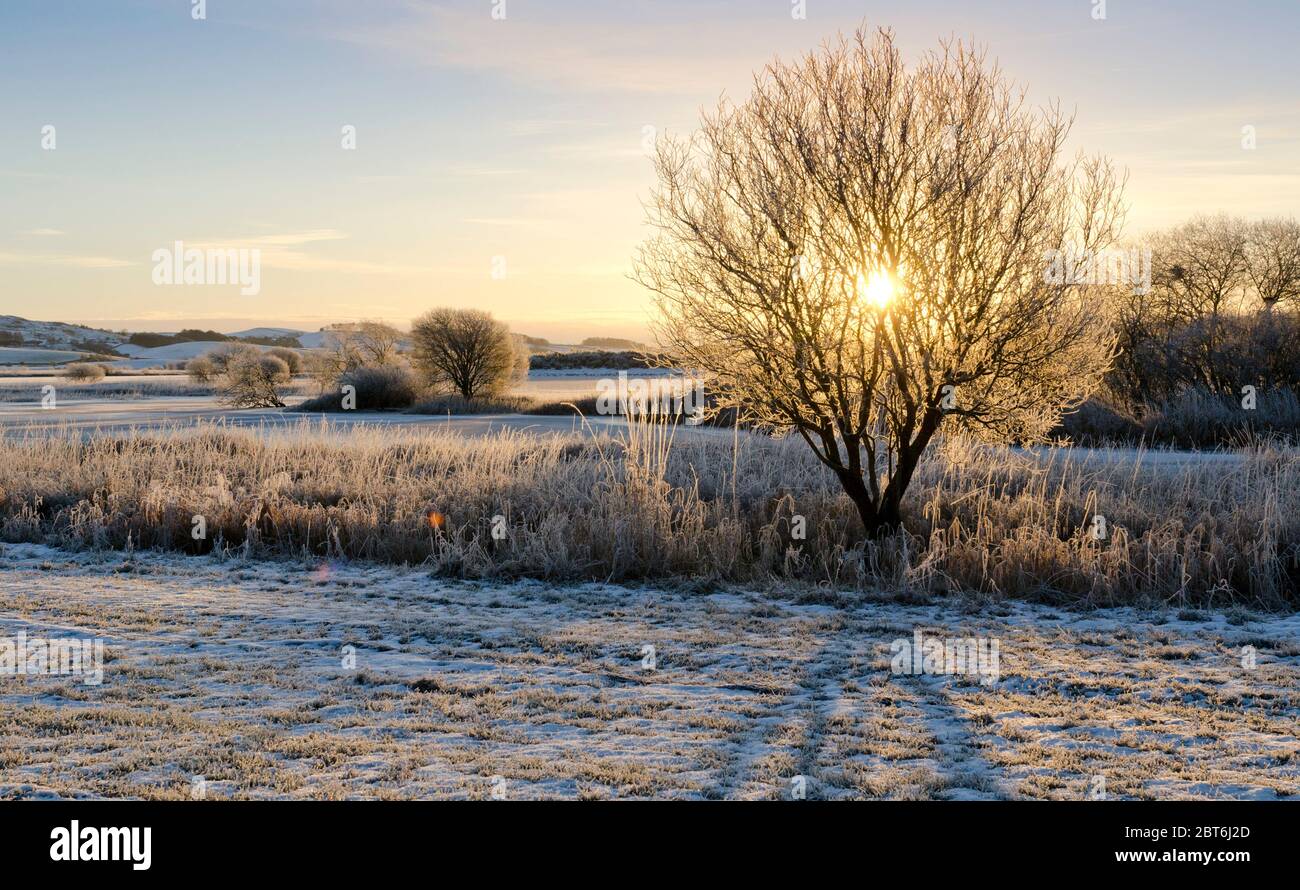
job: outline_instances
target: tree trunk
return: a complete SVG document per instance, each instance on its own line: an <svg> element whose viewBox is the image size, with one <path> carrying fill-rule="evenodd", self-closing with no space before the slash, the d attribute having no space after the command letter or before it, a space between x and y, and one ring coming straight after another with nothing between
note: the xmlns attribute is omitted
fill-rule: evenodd
<svg viewBox="0 0 1300 890"><path fill-rule="evenodd" d="M892 529L887 527L879 510L861 476L847 469L837 469L836 472L843 489L855 505L867 537L872 538L888 534ZM898 517L894 516L893 528L897 527Z"/></svg>
<svg viewBox="0 0 1300 890"><path fill-rule="evenodd" d="M880 514L891 521L896 530L901 525L901 503L920 459L937 429L942 418L942 412L935 408L930 408L925 415L915 438L900 452L898 463L882 497Z"/></svg>
<svg viewBox="0 0 1300 890"><path fill-rule="evenodd" d="M866 526L867 537L878 538L887 537L895 533L900 529L902 524L901 505L892 499L885 499L877 512L875 524Z"/></svg>
<svg viewBox="0 0 1300 890"><path fill-rule="evenodd" d="M899 455L898 462L878 505L874 503L861 477L846 470L838 472L843 488L857 506L867 538L886 537L898 531L902 524L902 500L921 457L940 424L943 413L936 408L930 408L925 415L915 438Z"/></svg>

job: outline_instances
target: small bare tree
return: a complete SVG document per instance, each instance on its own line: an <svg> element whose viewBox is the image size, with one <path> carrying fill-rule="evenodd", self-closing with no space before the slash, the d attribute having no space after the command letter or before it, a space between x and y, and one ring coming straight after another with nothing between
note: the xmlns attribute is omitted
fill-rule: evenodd
<svg viewBox="0 0 1300 890"><path fill-rule="evenodd" d="M282 359L268 354L239 355L230 360L218 385L218 390L222 401L231 407L244 408L285 407L278 391L279 386L290 381L289 368Z"/></svg>
<svg viewBox="0 0 1300 890"><path fill-rule="evenodd" d="M257 347L247 343L237 342L229 342L221 345L210 351L204 357L212 364L213 374L218 375L226 374L230 366L237 362L251 359L261 354Z"/></svg>
<svg viewBox="0 0 1300 890"><path fill-rule="evenodd" d="M1154 235L1150 240L1153 256L1152 291L1146 312L1173 322L1167 328L1176 334L1167 341L1165 348L1194 370L1199 383L1217 389L1229 387L1233 381L1223 379L1221 355L1225 321L1244 307L1249 280L1247 268L1248 225L1243 220L1220 215L1197 217L1180 226Z"/></svg>
<svg viewBox="0 0 1300 890"><path fill-rule="evenodd" d="M218 372L212 361L203 355L187 361L185 368L186 372L194 382L202 384L209 383Z"/></svg>
<svg viewBox="0 0 1300 890"><path fill-rule="evenodd" d="M327 330L322 347L309 353L305 364L308 371L320 383L322 390L333 387L344 374L360 368L376 368L396 366L404 362L401 352L403 334L393 326L376 320L335 325Z"/></svg>
<svg viewBox="0 0 1300 890"><path fill-rule="evenodd" d="M1247 274L1258 297L1269 310L1280 303L1300 307L1300 222L1292 218L1279 218L1262 220L1250 226L1247 236L1246 257Z"/></svg>
<svg viewBox="0 0 1300 890"><path fill-rule="evenodd" d="M1095 387L1111 361L1113 342L1072 259L1062 274L1047 274L1060 257L1092 257L1118 236L1123 181L1103 158L1060 161L1070 122L1054 107L1032 112L981 52L951 43L906 69L888 30L871 37L861 31L791 64L774 62L755 78L752 96L738 107L724 100L691 140L661 138L656 155L657 188L646 209L657 234L639 252L636 277L657 296L660 342L709 379L722 407L732 406L759 424L796 432L837 476L870 536L897 528L902 501L922 454L945 422L1003 440L1036 440Z"/></svg>
<svg viewBox="0 0 1300 890"><path fill-rule="evenodd" d="M67 364L63 375L68 379L80 382L94 382L103 379L106 375L105 368L101 365L84 362Z"/></svg>
<svg viewBox="0 0 1300 890"><path fill-rule="evenodd" d="M265 353L277 357L284 361L291 376L298 374L303 370L303 360L301 355L297 350L285 347L273 347Z"/></svg>
<svg viewBox="0 0 1300 890"><path fill-rule="evenodd" d="M337 326L329 332L329 338L334 340L334 350L347 357L351 367L383 367L397 363L403 335L396 327L380 321L362 321L356 323Z"/></svg>
<svg viewBox="0 0 1300 890"><path fill-rule="evenodd" d="M413 363L426 382L433 387L449 388L467 399L500 393L527 371L527 358L520 342L504 325L482 310L441 308L432 310L414 321L412 329Z"/></svg>

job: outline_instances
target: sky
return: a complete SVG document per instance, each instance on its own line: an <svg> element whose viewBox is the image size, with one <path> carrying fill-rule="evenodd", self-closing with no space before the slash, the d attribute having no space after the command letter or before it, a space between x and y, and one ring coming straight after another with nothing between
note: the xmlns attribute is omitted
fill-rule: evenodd
<svg viewBox="0 0 1300 890"><path fill-rule="evenodd" d="M653 186L646 134L687 133L721 95L743 100L753 72L774 57L791 58L859 25L892 27L910 60L952 35L980 42L1036 104L1056 99L1077 114L1071 147L1108 154L1129 173L1130 237L1203 213L1300 216L1300 3L1295 0L1104 0L1047 0L894 0L890 3L801 0L205 0L199 17L198 0L0 0L0 313L138 331L278 325L312 329L337 321L378 317L401 325L435 305L485 308L519 332L567 343L592 335L645 339L651 299L629 276L635 248L647 235L642 204ZM154 253L177 243L261 251L260 291L244 295L238 285L168 286L154 283ZM1253 127L1254 148L1243 147L1244 127Z"/></svg>

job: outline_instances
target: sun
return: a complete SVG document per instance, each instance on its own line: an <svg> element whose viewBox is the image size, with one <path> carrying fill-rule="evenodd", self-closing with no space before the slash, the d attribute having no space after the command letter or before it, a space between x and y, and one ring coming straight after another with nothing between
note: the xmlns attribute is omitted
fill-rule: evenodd
<svg viewBox="0 0 1300 890"><path fill-rule="evenodd" d="M868 278L858 274L858 290L861 298L879 309L885 309L895 297L896 287L893 277L886 271L882 269L878 269L871 272Z"/></svg>

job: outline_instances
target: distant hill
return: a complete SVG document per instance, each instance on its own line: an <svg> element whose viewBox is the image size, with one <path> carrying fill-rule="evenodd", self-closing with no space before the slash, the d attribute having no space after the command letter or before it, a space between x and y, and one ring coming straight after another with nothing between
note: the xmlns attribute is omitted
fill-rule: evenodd
<svg viewBox="0 0 1300 890"><path fill-rule="evenodd" d="M257 327L231 333L227 336L234 338L267 343L271 341L289 338L296 339L302 348L318 348L323 345L325 334L319 331L311 332L288 328L270 327Z"/></svg>
<svg viewBox="0 0 1300 890"><path fill-rule="evenodd" d="M60 364L90 356L107 359L120 359L121 366L138 368L181 362L210 351L221 343L238 340L261 347L286 346L293 348L319 348L323 343L325 334L286 328L262 327L226 334L210 330L184 329L174 333L113 331L60 322L43 322L10 315L0 315L0 364Z"/></svg>
<svg viewBox="0 0 1300 890"><path fill-rule="evenodd" d="M11 348L29 347L38 349L74 351L78 353L113 354L115 348L126 341L126 336L121 333L58 322L34 321L12 315L0 315L0 347Z"/></svg>
<svg viewBox="0 0 1300 890"><path fill-rule="evenodd" d="M609 337L590 337L583 340L580 345L591 350L624 351L644 350L645 345L633 340Z"/></svg>
<svg viewBox="0 0 1300 890"><path fill-rule="evenodd" d="M122 346L118 349L128 359L114 364L135 369L179 365L221 347L221 342L203 341L184 341L152 348L145 348L130 344ZM272 347L262 344L250 344L264 352Z"/></svg>
<svg viewBox="0 0 1300 890"><path fill-rule="evenodd" d="M191 359L216 349L221 343L209 341L185 341L153 347L144 347L132 344L126 344L119 348L119 352L131 359L147 359L159 362L181 361Z"/></svg>

